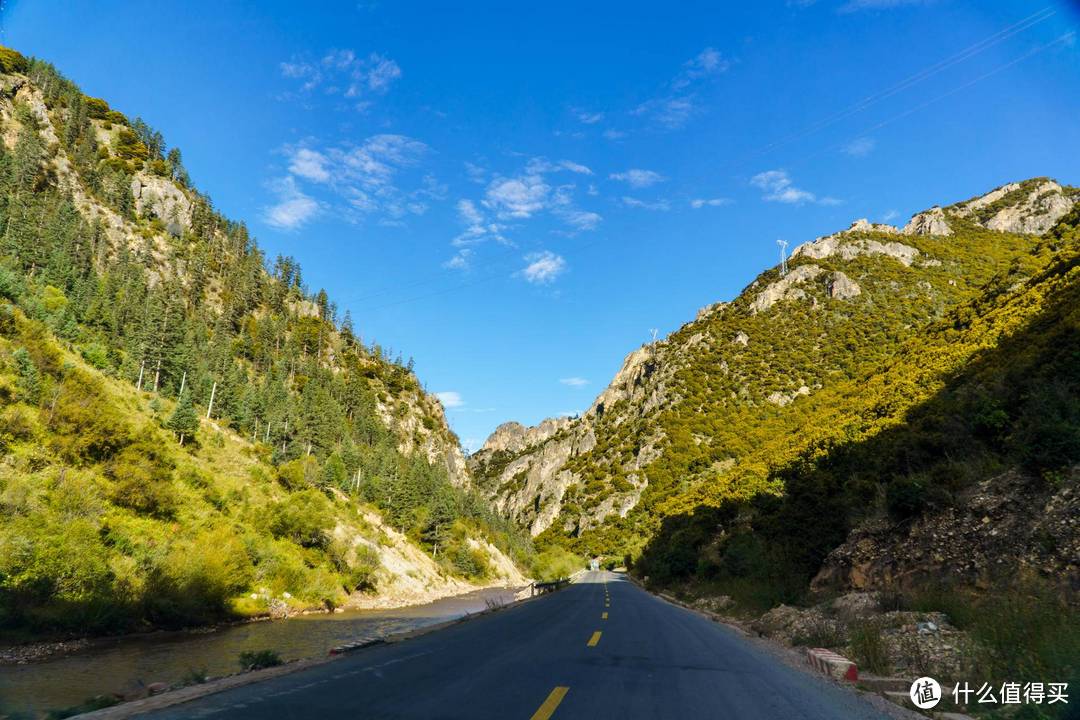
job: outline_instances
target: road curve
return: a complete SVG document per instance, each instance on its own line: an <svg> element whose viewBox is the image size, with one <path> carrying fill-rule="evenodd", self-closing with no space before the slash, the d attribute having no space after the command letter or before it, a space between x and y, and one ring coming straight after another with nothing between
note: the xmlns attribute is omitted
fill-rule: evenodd
<svg viewBox="0 0 1080 720"><path fill-rule="evenodd" d="M557 593L407 641L369 648L335 662L217 694L144 716L163 720L176 718L303 719L339 717L394 720L443 718L549 720L581 719L724 718L743 720L850 720L888 717L849 690L783 664L729 628L656 598L611 572L587 573L581 581Z"/></svg>

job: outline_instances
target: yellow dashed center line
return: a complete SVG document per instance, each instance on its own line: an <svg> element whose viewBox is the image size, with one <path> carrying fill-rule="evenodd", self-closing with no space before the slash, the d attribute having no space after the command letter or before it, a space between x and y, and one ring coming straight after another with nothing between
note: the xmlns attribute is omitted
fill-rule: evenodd
<svg viewBox="0 0 1080 720"><path fill-rule="evenodd" d="M558 686L553 689L544 702L532 716L530 720L548 720L553 714L570 688L563 686Z"/></svg>
<svg viewBox="0 0 1080 720"><path fill-rule="evenodd" d="M598 643L601 637L601 631L595 631L587 643L587 646L591 647L595 647Z"/></svg>
<svg viewBox="0 0 1080 720"><path fill-rule="evenodd" d="M602 617L603 620L607 620L608 618L608 612L603 612L601 617Z"/></svg>

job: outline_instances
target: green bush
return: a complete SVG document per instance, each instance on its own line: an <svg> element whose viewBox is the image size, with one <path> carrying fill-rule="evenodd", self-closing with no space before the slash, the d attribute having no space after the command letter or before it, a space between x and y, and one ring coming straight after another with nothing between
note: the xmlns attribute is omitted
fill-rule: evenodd
<svg viewBox="0 0 1080 720"><path fill-rule="evenodd" d="M106 473L113 481L112 500L117 504L140 513L167 518L173 516L179 501L172 480L175 463L164 450L159 440L147 435L120 451L106 466Z"/></svg>
<svg viewBox="0 0 1080 720"><path fill-rule="evenodd" d="M312 488L290 494L284 502L275 503L271 512L269 528L275 537L288 539L302 547L311 548L324 548L328 545L330 537L329 532L333 525L330 503L322 493Z"/></svg>
<svg viewBox="0 0 1080 720"><path fill-rule="evenodd" d="M584 568L586 564L584 559L560 546L555 545L535 555L531 568L531 574L537 581L549 581L568 577L575 572Z"/></svg>
<svg viewBox="0 0 1080 720"><path fill-rule="evenodd" d="M248 651L242 651L239 656L239 663L242 669L247 671L254 670L282 665L283 661L280 656L276 651L267 649L268 650Z"/></svg>

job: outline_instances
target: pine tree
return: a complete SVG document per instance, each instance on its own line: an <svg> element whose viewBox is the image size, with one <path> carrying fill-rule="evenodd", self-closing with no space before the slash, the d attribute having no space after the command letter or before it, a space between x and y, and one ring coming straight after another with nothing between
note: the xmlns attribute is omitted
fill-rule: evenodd
<svg viewBox="0 0 1080 720"><path fill-rule="evenodd" d="M18 385L21 397L25 402L33 404L38 402L40 398L41 388L40 374L28 351L24 348L18 348L13 354L18 376Z"/></svg>
<svg viewBox="0 0 1080 720"><path fill-rule="evenodd" d="M186 436L194 436L199 428L199 420L189 392L185 391L177 403L175 410L166 422L165 427L179 434L179 442L182 446Z"/></svg>

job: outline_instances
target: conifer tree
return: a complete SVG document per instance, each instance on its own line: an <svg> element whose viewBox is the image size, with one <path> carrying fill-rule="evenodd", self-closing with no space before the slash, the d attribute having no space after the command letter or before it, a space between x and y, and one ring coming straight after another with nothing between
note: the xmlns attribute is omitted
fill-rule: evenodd
<svg viewBox="0 0 1080 720"><path fill-rule="evenodd" d="M179 437L179 444L183 445L186 436L194 436L199 428L199 420L189 392L185 391L177 403L175 410L166 422L165 427L177 433Z"/></svg>

